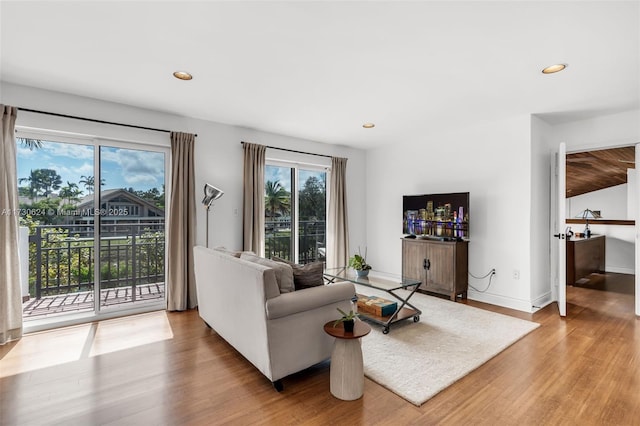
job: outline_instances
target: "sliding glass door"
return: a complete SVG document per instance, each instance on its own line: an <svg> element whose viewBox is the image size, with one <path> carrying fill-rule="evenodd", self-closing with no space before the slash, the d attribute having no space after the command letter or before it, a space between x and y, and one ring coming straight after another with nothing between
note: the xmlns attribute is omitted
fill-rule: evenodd
<svg viewBox="0 0 640 426"><path fill-rule="evenodd" d="M28 256L22 256L23 268L28 273L23 285L23 316L26 321L59 319L74 314L97 315L103 312L164 305L165 289L165 172L168 153L164 148L133 149L130 144L54 136L18 135L18 185L20 197L20 223L26 233L22 243Z"/></svg>
<svg viewBox="0 0 640 426"><path fill-rule="evenodd" d="M324 261L326 254L326 186L327 171L322 168L303 167L295 165L273 163L266 165L265 174L265 257L279 257L298 263L304 264L316 261Z"/></svg>
<svg viewBox="0 0 640 426"><path fill-rule="evenodd" d="M100 296L99 309L110 307L120 307L124 304L140 304L149 301L164 300L165 242L165 153L159 152L100 146L100 185L95 188L99 192L100 212L96 216L100 221L99 244L99 278Z"/></svg>
<svg viewBox="0 0 640 426"><path fill-rule="evenodd" d="M22 271L28 271L22 278L23 317L26 321L61 315L94 311L95 230L91 214L94 205L93 195L87 192L83 183L88 176L93 176L95 172L94 163L95 149L93 144L45 139L17 137L18 189L19 193L20 225L25 232L21 234L20 244L29 256L20 256Z"/></svg>

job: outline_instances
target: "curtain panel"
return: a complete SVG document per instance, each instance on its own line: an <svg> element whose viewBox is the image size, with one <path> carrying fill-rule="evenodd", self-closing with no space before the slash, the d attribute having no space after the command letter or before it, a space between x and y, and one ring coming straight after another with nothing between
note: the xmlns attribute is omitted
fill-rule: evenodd
<svg viewBox="0 0 640 426"><path fill-rule="evenodd" d="M243 186L243 250L247 251L251 251L261 256L264 255L264 240L265 212L264 189L265 183L264 179L266 156L266 146L262 145L243 142L243 159L244 163Z"/></svg>
<svg viewBox="0 0 640 426"><path fill-rule="evenodd" d="M15 129L15 124L17 116L17 108L0 104L1 118L0 163L0 241L2 245L0 252L0 344L4 344L13 340L19 339L22 335L22 307L20 278L20 264L18 242L19 235L17 173Z"/></svg>
<svg viewBox="0 0 640 426"><path fill-rule="evenodd" d="M330 184L330 192L329 207L327 229L327 268L334 268L347 266L349 257L349 240L347 210L346 175L347 158L332 157L332 164Z"/></svg>
<svg viewBox="0 0 640 426"><path fill-rule="evenodd" d="M172 173L171 192L171 199L169 213L168 240L168 250L167 255L168 263L167 286L167 309L171 311L181 311L195 308L197 304L194 270L193 249L195 242L195 229L196 223L195 198L194 156L195 135L181 132L171 132Z"/></svg>

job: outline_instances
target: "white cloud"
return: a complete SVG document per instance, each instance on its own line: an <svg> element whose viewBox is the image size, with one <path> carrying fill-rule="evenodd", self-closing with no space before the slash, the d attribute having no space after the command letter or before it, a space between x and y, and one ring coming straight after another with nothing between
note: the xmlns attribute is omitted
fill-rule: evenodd
<svg viewBox="0 0 640 426"><path fill-rule="evenodd" d="M49 153L54 156L60 156L77 159L93 159L94 155L94 150L92 146L53 142L47 141L43 141L43 146L41 149Z"/></svg>
<svg viewBox="0 0 640 426"><path fill-rule="evenodd" d="M102 168L106 169L104 175L108 187L109 185L109 174L112 172L118 175L129 185L134 186L139 185L160 187L164 182L164 155L161 153L135 150L111 148L104 148L101 153L101 158L104 163L109 162L114 164Z"/></svg>
<svg viewBox="0 0 640 426"><path fill-rule="evenodd" d="M17 148L17 155L18 157L27 158L32 158L39 153L37 149L32 150L24 146L20 145Z"/></svg>

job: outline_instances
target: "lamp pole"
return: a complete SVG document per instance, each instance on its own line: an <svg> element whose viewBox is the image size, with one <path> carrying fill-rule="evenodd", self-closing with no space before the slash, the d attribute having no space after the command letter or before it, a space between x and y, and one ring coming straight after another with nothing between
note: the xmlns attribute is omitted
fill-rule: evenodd
<svg viewBox="0 0 640 426"><path fill-rule="evenodd" d="M209 213L210 205L206 205L206 245L207 249L209 247L208 243L209 237Z"/></svg>

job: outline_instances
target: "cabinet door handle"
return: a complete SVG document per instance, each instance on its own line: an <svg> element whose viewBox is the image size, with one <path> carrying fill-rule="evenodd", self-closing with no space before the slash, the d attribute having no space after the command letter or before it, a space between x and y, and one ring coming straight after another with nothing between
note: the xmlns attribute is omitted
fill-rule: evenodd
<svg viewBox="0 0 640 426"><path fill-rule="evenodd" d="M423 269L428 270L430 269L430 260L425 258L423 261Z"/></svg>

